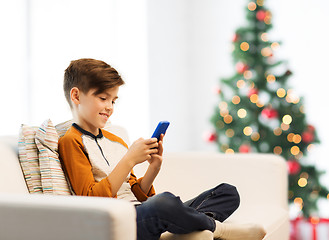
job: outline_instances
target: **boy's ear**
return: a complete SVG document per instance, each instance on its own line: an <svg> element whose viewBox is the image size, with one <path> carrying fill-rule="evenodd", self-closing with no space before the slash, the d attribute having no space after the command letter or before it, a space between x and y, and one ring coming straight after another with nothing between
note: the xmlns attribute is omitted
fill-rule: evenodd
<svg viewBox="0 0 329 240"><path fill-rule="evenodd" d="M80 91L77 87L73 87L70 92L71 101L75 104L78 104L76 105L80 104Z"/></svg>

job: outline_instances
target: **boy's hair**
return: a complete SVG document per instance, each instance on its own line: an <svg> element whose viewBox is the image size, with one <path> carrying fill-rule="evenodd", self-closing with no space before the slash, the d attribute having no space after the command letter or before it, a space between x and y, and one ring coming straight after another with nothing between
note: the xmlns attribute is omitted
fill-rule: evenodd
<svg viewBox="0 0 329 240"><path fill-rule="evenodd" d="M101 93L108 89L125 84L118 72L112 67L108 64L102 61L88 58L85 58L72 61L66 70L65 70L63 87L66 99L72 108L72 104L70 100L70 92L73 87L77 87L81 91L86 94L89 90L94 89L96 90L94 94L96 95Z"/></svg>

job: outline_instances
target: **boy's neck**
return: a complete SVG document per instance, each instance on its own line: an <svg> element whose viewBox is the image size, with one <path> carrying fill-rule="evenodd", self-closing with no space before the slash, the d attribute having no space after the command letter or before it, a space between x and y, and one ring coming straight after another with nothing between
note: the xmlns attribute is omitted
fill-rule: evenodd
<svg viewBox="0 0 329 240"><path fill-rule="evenodd" d="M84 129L76 123L73 123L72 126L76 128L76 129L82 133L91 137L95 139L100 138L104 137L103 136L101 129L99 129L99 131L98 135L94 135L94 134Z"/></svg>

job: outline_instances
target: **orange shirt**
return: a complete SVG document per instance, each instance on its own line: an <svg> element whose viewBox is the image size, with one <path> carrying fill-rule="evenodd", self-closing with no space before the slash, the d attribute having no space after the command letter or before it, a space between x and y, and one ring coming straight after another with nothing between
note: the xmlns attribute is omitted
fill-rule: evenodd
<svg viewBox="0 0 329 240"><path fill-rule="evenodd" d="M76 195L89 196L112 197L111 184L108 180L107 175L112 171L116 164L120 161L127 150L127 144L119 137L111 133L104 130L100 130L100 134L96 136L80 128L78 125L74 124L59 141L59 157L62 163L64 169L68 177L72 188ZM144 201L149 197L155 194L153 185L148 193L144 193L141 188L140 185L142 178L137 179L132 170L130 174L127 178L127 181L131 187L131 191L138 201Z"/></svg>

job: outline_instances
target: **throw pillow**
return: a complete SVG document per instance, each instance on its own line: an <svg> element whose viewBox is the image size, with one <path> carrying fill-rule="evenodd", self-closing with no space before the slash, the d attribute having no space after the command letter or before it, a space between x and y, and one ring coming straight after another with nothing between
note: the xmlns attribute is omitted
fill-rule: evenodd
<svg viewBox="0 0 329 240"><path fill-rule="evenodd" d="M19 160L29 192L32 193L42 193L41 175L40 173L38 155L38 151L37 147L35 143L35 135L37 127L33 127L23 124L22 124L20 129L18 147L19 156Z"/></svg>
<svg viewBox="0 0 329 240"><path fill-rule="evenodd" d="M58 141L59 137L55 128L51 121L52 120L47 119L41 126L37 131L35 139L36 145L39 151L39 161L43 194L68 195L72 195L70 190L59 159L57 149L58 151Z"/></svg>
<svg viewBox="0 0 329 240"><path fill-rule="evenodd" d="M70 120L66 121L62 123L57 124L55 127L58 134L59 138L65 135L66 131L72 126L73 122L73 120Z"/></svg>

